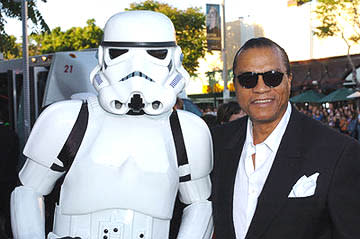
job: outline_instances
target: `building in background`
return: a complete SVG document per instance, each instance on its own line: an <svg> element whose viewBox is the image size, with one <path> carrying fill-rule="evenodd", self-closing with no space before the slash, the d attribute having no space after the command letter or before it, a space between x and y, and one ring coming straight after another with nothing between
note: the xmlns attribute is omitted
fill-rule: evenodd
<svg viewBox="0 0 360 239"><path fill-rule="evenodd" d="M237 49L250 38L263 36L272 39L284 48L287 52L291 62L296 62L297 67L303 61L305 66L311 65L312 60L328 58L337 59L336 57L346 56L348 49L346 44L341 37L320 38L312 34L319 22L314 12L317 2L309 2L298 6L295 0L273 0L269 1L263 0L238 0L240 7L247 10L245 15L240 17L236 20L226 22L226 33L227 67L231 71L233 59ZM187 90L188 94L202 93L204 88L203 84L209 84L209 80L206 73L210 71L222 71L222 60L220 52L214 51L211 53L206 54L205 58L200 60L200 65L198 69L198 77L193 78ZM350 50L351 55L360 54L360 45L353 45ZM223 84L220 73L216 78L219 84ZM324 59L319 62L329 62ZM325 64L324 69L329 68ZM308 74L305 71L304 75ZM311 79L316 81L317 79Z"/></svg>

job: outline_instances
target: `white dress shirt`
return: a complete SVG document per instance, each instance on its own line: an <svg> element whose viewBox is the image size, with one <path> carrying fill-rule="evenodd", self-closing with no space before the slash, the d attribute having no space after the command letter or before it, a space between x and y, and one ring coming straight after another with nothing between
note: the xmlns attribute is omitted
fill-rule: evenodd
<svg viewBox="0 0 360 239"><path fill-rule="evenodd" d="M249 226L254 215L257 204L257 200L261 192L274 160L276 154L290 117L291 111L291 105L288 103L287 109L281 120L274 130L262 143L255 145L253 143L253 127L250 118L248 119L247 126L247 132L235 180L233 200L233 220L237 239L244 239L248 230ZM253 164L252 157L255 153L255 170Z"/></svg>

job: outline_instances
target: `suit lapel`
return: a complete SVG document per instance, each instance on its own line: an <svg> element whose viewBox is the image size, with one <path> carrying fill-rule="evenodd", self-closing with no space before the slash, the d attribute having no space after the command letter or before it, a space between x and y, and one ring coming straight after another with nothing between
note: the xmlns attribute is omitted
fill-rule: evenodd
<svg viewBox="0 0 360 239"><path fill-rule="evenodd" d="M297 178L297 173L301 167L302 161L301 157L302 137L301 130L299 126L300 118L300 113L293 108L287 128L284 134L272 166L262 191L259 197L256 210L247 234L251 238L259 238L266 230L270 224L276 217L282 206L285 202L292 187Z"/></svg>
<svg viewBox="0 0 360 239"><path fill-rule="evenodd" d="M233 202L234 184L243 144L244 144L246 133L246 127L247 117L244 119L240 119L239 124L235 124L225 132L223 141L227 143L223 146L222 155L220 156L221 162L218 163L220 167L216 170L220 171L217 176L217 185L216 185L218 193L217 194L219 198L217 204L218 213L217 216L219 220L218 221L222 226L216 228L217 233L223 238L235 238L235 234L233 220Z"/></svg>

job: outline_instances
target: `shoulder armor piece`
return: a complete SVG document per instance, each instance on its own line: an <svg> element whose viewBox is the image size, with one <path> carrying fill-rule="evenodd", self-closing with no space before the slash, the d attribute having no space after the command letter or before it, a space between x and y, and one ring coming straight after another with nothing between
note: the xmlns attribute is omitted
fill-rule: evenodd
<svg viewBox="0 0 360 239"><path fill-rule="evenodd" d="M185 169L185 171L190 171L191 179L198 179L208 175L211 171L213 166L213 162L212 141L210 132L205 122L201 118L196 115L192 113L181 110L177 110L180 123L184 139L189 165L188 164L189 169Z"/></svg>
<svg viewBox="0 0 360 239"><path fill-rule="evenodd" d="M23 154L32 160L46 167L50 167L55 162L60 162L57 158L69 135L78 116L82 104L82 100L71 100L67 101L63 101L52 104L44 110L35 123L24 149Z"/></svg>

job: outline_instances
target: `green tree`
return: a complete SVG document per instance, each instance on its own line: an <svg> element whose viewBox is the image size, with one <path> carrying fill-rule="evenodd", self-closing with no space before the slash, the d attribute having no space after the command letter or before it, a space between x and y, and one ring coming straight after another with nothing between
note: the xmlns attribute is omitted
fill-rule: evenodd
<svg viewBox="0 0 360 239"><path fill-rule="evenodd" d="M68 30L63 32L60 27L56 27L50 32L45 32L41 34L32 34L30 37L32 44L30 48L31 55L35 55L42 54L51 53L59 51L65 51L80 50L98 47L103 35L103 30L99 27L95 25L95 20L90 18L87 22L87 26L83 27L73 27Z"/></svg>
<svg viewBox="0 0 360 239"><path fill-rule="evenodd" d="M352 73L353 81L358 83L356 77L356 68L350 56L350 50L353 45L360 43L360 21L359 16L360 4L360 0L317 0L317 4L315 12L318 19L320 23L316 28L314 34L322 38L337 36L343 39L347 46L347 54L349 62L352 68Z"/></svg>
<svg viewBox="0 0 360 239"><path fill-rule="evenodd" d="M183 52L184 56L183 64L185 68L191 76L196 76L195 71L199 64L198 59L205 56L206 42L206 35L205 31L206 27L205 22L205 15L201 12L199 8L188 8L185 10L180 10L169 5L164 3L160 3L152 0L148 0L141 3L132 3L127 10L150 10L163 13L171 19L175 27L177 43L181 48Z"/></svg>
<svg viewBox="0 0 360 239"><path fill-rule="evenodd" d="M359 20L360 0L317 0L318 4L315 11L319 20L320 20L320 25L316 27L315 34L320 37L325 37L338 36L342 37L347 44L350 45L354 43L357 44L360 40L360 22Z"/></svg>
<svg viewBox="0 0 360 239"><path fill-rule="evenodd" d="M5 32L5 28L6 21L5 17L16 18L21 20L21 3L14 2L13 0L0 0L0 50L4 55L5 58L9 59L21 56L21 52L20 45L15 43L16 39L14 36L10 36ZM35 26L34 31L40 32L49 31L49 28L43 18L36 6L37 0L28 1L28 18L33 22ZM47 2L47 0L40 0L44 2Z"/></svg>
<svg viewBox="0 0 360 239"><path fill-rule="evenodd" d="M12 35L5 35L0 37L0 47L1 51L3 54L4 59L13 59L18 57L22 55L22 53L21 44L17 43L16 42L16 37Z"/></svg>

